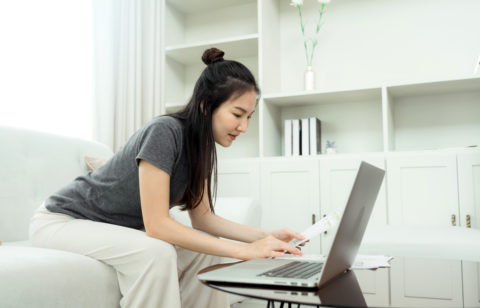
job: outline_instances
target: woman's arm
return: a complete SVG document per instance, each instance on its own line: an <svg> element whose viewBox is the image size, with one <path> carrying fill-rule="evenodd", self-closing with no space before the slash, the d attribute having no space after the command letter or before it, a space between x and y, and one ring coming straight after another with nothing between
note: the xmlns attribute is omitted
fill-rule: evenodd
<svg viewBox="0 0 480 308"><path fill-rule="evenodd" d="M279 256L283 255L284 251L300 255L300 251L283 241L279 240L272 236L267 237L248 244L243 244L227 241L210 236L188 228L170 218L169 213L170 178L169 174L144 160L141 160L139 166L139 180L142 215L147 235L187 249L213 255L231 257L246 260L256 258Z"/></svg>
<svg viewBox="0 0 480 308"><path fill-rule="evenodd" d="M194 228L211 234L217 236L239 241L250 243L268 236L272 236L283 241L288 242L294 238L302 240L303 236L289 229L282 229L273 231L269 231L240 224L223 218L212 213L209 206L208 196L205 192L202 202L196 208L189 211L191 221ZM207 191L207 182L205 182L205 191Z"/></svg>

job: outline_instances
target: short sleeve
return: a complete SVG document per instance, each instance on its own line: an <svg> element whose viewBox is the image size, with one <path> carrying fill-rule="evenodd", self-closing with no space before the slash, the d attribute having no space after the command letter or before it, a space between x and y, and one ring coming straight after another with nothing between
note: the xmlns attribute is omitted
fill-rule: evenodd
<svg viewBox="0 0 480 308"><path fill-rule="evenodd" d="M139 165L141 159L145 160L171 175L180 152L179 148L181 135L178 129L166 121L164 121L148 125L142 133L137 146L138 150L136 157L136 164ZM171 121L176 121L172 119Z"/></svg>

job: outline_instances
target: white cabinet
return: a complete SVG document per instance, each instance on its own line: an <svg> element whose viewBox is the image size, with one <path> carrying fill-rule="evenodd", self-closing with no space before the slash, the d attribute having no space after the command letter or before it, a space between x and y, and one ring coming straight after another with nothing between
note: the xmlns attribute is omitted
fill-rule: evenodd
<svg viewBox="0 0 480 308"><path fill-rule="evenodd" d="M261 198L263 211L262 216L262 226L267 229L276 229L286 227L298 232L301 232L312 224L312 215L319 216L318 161L313 159L263 159L261 165L261 190L262 194ZM303 251L304 253L315 254L320 254L320 242L318 237L307 244Z"/></svg>
<svg viewBox="0 0 480 308"><path fill-rule="evenodd" d="M385 169L384 154L371 154L362 156L352 155L340 155L324 156L319 159L320 191L320 196L321 212L322 216L338 209L343 212L351 190L361 161L363 160L382 169ZM368 305L377 306L388 306L389 302L389 273L388 269L382 269L375 271L369 271L365 270L355 271L360 285L363 291ZM385 180L379 192L368 226L375 225L387 225L386 195ZM322 253L326 254L329 250L335 234L335 229L322 235Z"/></svg>
<svg viewBox="0 0 480 308"><path fill-rule="evenodd" d="M469 227L474 228L480 228L480 153L462 153L458 155L458 173L460 212L460 225L465 228ZM462 262L463 274L464 307L480 307L480 263L468 262Z"/></svg>
<svg viewBox="0 0 480 308"><path fill-rule="evenodd" d="M464 306L465 308L480 307L480 263L476 262L462 262L463 284Z"/></svg>
<svg viewBox="0 0 480 308"><path fill-rule="evenodd" d="M384 154L371 154L362 156L352 155L340 155L324 156L319 159L320 191L320 196L321 212L322 216L336 210L343 212L347 202L359 167L362 160L380 168L385 169ZM387 225L387 220L385 180L379 192L369 223L369 225ZM328 232L322 236L322 252L328 251L333 241L334 232Z"/></svg>
<svg viewBox="0 0 480 308"><path fill-rule="evenodd" d="M389 224L396 225L448 226L457 223L459 214L457 180L456 155L447 153L403 153L391 154L387 156L387 169ZM417 258L405 258L399 257L392 262L391 273L391 283L392 287L391 302L393 306L409 307L413 306L462 307L462 284L461 265L460 261L431 260L427 261Z"/></svg>
<svg viewBox="0 0 480 308"><path fill-rule="evenodd" d="M404 258L396 257L391 263L391 304L395 307L462 307L462 274L460 261L451 261L415 258Z"/></svg>
<svg viewBox="0 0 480 308"><path fill-rule="evenodd" d="M457 224L459 214L458 205L457 173L455 153L437 153L432 151L424 153L419 152L387 154L387 163L388 198L389 210L389 224L394 225L410 224L417 225L423 225L448 226L452 225L452 218Z"/></svg>

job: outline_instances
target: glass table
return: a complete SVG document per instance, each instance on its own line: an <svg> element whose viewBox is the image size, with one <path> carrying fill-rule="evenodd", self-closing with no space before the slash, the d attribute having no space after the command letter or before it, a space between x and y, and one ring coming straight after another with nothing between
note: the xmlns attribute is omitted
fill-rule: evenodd
<svg viewBox="0 0 480 308"><path fill-rule="evenodd" d="M216 282L208 281L201 281L205 284L210 287L224 292L264 301L267 308L284 307L306 307L310 306L317 307L347 307L351 308L364 307L444 307L456 308L471 307L480 307L480 301L472 306L472 305L457 304L453 305L445 303L439 305L435 304L428 305L418 303L406 306L402 304L398 305L372 306L367 305L362 289L358 281L354 271L347 271L330 282L318 289L277 286L266 286ZM208 267L202 270L199 274L226 266L230 266L238 262L232 263L220 264ZM398 284L390 284L390 292L399 292L399 290L394 290ZM431 281L431 285L435 286L436 281ZM434 258L431 262L435 262Z"/></svg>

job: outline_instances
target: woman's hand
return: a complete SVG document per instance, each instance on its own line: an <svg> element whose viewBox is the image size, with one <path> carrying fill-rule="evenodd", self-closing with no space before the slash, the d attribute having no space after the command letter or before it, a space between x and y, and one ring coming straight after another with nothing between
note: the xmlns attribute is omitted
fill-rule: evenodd
<svg viewBox="0 0 480 308"><path fill-rule="evenodd" d="M244 260L248 260L258 258L263 258L283 256L286 252L289 253L301 256L302 252L298 249L290 245L285 241L279 239L272 235L268 235L268 236L264 238L245 245L243 251L240 253L239 258Z"/></svg>
<svg viewBox="0 0 480 308"><path fill-rule="evenodd" d="M304 237L300 234L296 232L289 229L279 229L277 230L271 231L270 234L271 235L280 240L288 243L289 242L294 239L296 239L300 241L304 239Z"/></svg>

